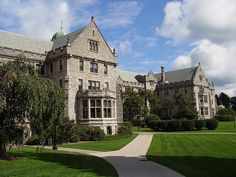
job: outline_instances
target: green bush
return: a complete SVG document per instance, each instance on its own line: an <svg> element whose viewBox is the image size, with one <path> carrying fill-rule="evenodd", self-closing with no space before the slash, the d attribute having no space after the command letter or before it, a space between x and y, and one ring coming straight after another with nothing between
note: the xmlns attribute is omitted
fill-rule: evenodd
<svg viewBox="0 0 236 177"><path fill-rule="evenodd" d="M171 120L169 123L169 129L172 131L178 131L182 130L182 120L178 120L174 119L175 120Z"/></svg>
<svg viewBox="0 0 236 177"><path fill-rule="evenodd" d="M206 122L206 128L210 129L208 130L213 130L217 128L218 127L218 123L217 119L213 118L211 119L207 119Z"/></svg>
<svg viewBox="0 0 236 177"><path fill-rule="evenodd" d="M166 131L168 131L170 129L169 126L170 120L164 120L160 121L160 129Z"/></svg>
<svg viewBox="0 0 236 177"><path fill-rule="evenodd" d="M149 127L154 130L156 131L160 130L160 122L162 121L158 120L153 120L149 122Z"/></svg>
<svg viewBox="0 0 236 177"><path fill-rule="evenodd" d="M145 118L145 123L149 128L150 126L150 122L156 120L160 120L160 117L158 115L152 114L148 114Z"/></svg>
<svg viewBox="0 0 236 177"><path fill-rule="evenodd" d="M118 129L118 134L121 134L128 135L132 134L132 126L130 122L124 122Z"/></svg>
<svg viewBox="0 0 236 177"><path fill-rule="evenodd" d="M38 145L40 143L40 139L39 139L38 135L32 135L28 140L26 143L28 145Z"/></svg>
<svg viewBox="0 0 236 177"><path fill-rule="evenodd" d="M195 128L198 130L200 130L206 126L206 121L201 119L199 120L195 120Z"/></svg>
<svg viewBox="0 0 236 177"><path fill-rule="evenodd" d="M186 131L190 131L194 129L195 125L195 121L193 120L182 120L182 129Z"/></svg>
<svg viewBox="0 0 236 177"><path fill-rule="evenodd" d="M234 121L235 117L235 115L215 115L215 118L219 121Z"/></svg>
<svg viewBox="0 0 236 177"><path fill-rule="evenodd" d="M103 140L105 136L104 131L100 129L100 127L84 126L79 126L78 130L78 134L80 138L80 140L85 141L92 141Z"/></svg>
<svg viewBox="0 0 236 177"><path fill-rule="evenodd" d="M220 115L231 115L235 116L236 114L234 110L230 108L223 108L225 109L220 109L218 113Z"/></svg>
<svg viewBox="0 0 236 177"><path fill-rule="evenodd" d="M65 118L61 123L57 129L57 143L61 144L62 143L66 143L71 142L69 143L78 142L80 139L78 132L78 125L73 121L75 120L69 120L69 118Z"/></svg>

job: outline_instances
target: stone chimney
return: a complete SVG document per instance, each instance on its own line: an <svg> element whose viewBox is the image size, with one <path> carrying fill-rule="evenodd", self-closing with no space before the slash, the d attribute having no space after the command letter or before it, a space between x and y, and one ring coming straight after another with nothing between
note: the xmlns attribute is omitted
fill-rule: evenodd
<svg viewBox="0 0 236 177"><path fill-rule="evenodd" d="M163 83L166 79L165 78L165 67L163 66L161 66L161 80Z"/></svg>

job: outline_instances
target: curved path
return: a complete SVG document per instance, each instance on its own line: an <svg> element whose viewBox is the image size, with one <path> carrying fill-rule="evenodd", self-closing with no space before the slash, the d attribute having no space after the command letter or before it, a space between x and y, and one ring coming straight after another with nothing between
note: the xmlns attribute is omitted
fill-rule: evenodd
<svg viewBox="0 0 236 177"><path fill-rule="evenodd" d="M84 153L97 156L102 158L106 160L112 164L116 169L120 177L182 177L184 176L180 174L171 169L157 163L150 161L149 162L146 158L146 154L151 143L151 142L153 135L152 133L140 133L134 140L127 145L121 149L117 151L101 152L85 150L68 148L59 148L59 150Z"/></svg>

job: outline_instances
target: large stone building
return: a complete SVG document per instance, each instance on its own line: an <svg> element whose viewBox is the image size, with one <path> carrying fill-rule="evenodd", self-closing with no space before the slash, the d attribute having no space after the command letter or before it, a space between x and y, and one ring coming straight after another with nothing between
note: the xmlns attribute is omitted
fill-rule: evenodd
<svg viewBox="0 0 236 177"><path fill-rule="evenodd" d="M178 91L184 94L190 100L194 102L198 111L200 116L204 118L211 118L215 113L214 86L208 83L201 66L174 71L165 72L163 67L161 73L155 74L150 71L147 75L117 70L116 54L115 49L111 50L92 17L90 23L85 27L65 35L62 30L54 34L51 41L47 42L16 34L0 30L0 61L4 61L9 60L20 54L24 54L28 62L36 66L42 74L54 80L58 85L64 89L66 94L65 103L65 115L72 119L76 120L78 124L97 126L101 127L106 133L116 133L118 126L123 120L122 101L120 97L120 91L128 87L136 89L156 90L159 95L163 109L162 114L171 117L173 117L178 109L173 100L173 95Z"/></svg>

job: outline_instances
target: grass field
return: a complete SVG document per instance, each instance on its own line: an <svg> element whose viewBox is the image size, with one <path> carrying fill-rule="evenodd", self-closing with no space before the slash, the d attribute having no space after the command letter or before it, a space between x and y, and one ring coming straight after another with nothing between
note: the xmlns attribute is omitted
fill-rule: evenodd
<svg viewBox="0 0 236 177"><path fill-rule="evenodd" d="M4 160L0 160L0 176L3 177L50 177L59 177L57 176L64 177L99 177L103 176L104 177L117 177L118 175L114 167L104 160L100 158L94 156L90 156L76 153L71 153L48 150L44 149L42 153L36 153L34 148L24 148L19 150L14 150L9 153L9 155L15 155L19 158L18 160L8 161Z"/></svg>
<svg viewBox="0 0 236 177"><path fill-rule="evenodd" d="M197 134L190 134L192 135L184 134L160 134L154 136L151 145L147 154L147 158L151 160L155 161L179 172L184 175L188 177L236 177L236 135L208 134L209 135Z"/></svg>
<svg viewBox="0 0 236 177"><path fill-rule="evenodd" d="M106 137L105 140L101 141L92 141L79 144L66 144L59 146L62 147L72 148L85 149L89 150L104 151L112 151L121 149L123 147L133 140L137 135L138 134L135 134L131 135L121 135Z"/></svg>

